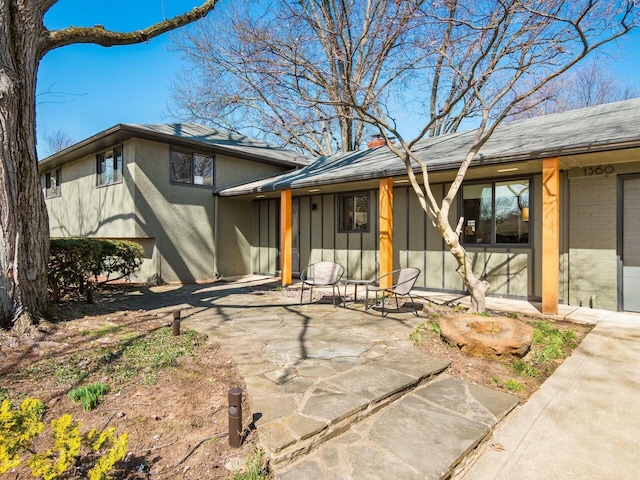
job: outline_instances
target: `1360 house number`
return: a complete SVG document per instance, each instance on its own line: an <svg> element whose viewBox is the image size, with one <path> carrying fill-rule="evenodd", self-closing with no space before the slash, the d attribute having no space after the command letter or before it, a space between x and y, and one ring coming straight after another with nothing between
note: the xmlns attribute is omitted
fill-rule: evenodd
<svg viewBox="0 0 640 480"><path fill-rule="evenodd" d="M614 167L610 165L606 166L598 166L588 167L582 168L584 176L596 176L605 174L606 175L612 174L614 171Z"/></svg>

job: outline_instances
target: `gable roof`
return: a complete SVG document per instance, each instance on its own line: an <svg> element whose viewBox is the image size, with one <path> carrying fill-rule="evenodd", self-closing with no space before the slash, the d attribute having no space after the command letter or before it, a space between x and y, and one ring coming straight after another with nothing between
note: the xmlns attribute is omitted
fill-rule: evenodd
<svg viewBox="0 0 640 480"><path fill-rule="evenodd" d="M171 124L119 124L112 127L43 159L39 164L41 170L53 168L86 155L95 153L134 137L147 139L184 147L205 150L285 167L295 168L307 165L313 162L311 158L300 153L285 149L251 137L225 132L201 125L190 123L175 123Z"/></svg>
<svg viewBox="0 0 640 480"><path fill-rule="evenodd" d="M505 123L500 125L473 161L471 165L485 165L579 154L634 147L640 147L640 98ZM406 171L403 162L385 147L379 147L320 158L310 165L296 171L239 186L220 190L218 194L228 196L310 187L339 183L405 175ZM473 140L475 130L424 139L416 145L415 153L426 162L431 172L457 169Z"/></svg>

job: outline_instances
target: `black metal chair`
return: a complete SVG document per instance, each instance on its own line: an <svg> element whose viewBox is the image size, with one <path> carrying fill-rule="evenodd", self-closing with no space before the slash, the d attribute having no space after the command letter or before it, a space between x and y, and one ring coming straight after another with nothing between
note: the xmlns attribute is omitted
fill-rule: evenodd
<svg viewBox="0 0 640 480"><path fill-rule="evenodd" d="M411 267L396 270L381 276L372 281L372 283L366 286L365 310L369 308L368 301L369 295L369 291L375 292L377 298L378 292L382 292L383 296L381 303L382 305L382 316L385 316L384 301L385 294L390 294L395 296L396 304L396 308L399 309L398 299L398 295L404 296L408 296L413 304L413 299L410 293L420 273L420 269ZM396 278L395 283L387 287L379 285L385 281L381 281L387 277ZM414 310L414 314L418 316L417 310Z"/></svg>
<svg viewBox="0 0 640 480"><path fill-rule="evenodd" d="M336 287L338 287L338 298L340 295L340 290L338 284L342 277L345 269L339 264L334 262L324 261L309 265L300 275L300 279L302 283L300 302L302 304L305 285L310 286L310 299L313 299L313 288L331 286L333 291L333 305L336 306Z"/></svg>

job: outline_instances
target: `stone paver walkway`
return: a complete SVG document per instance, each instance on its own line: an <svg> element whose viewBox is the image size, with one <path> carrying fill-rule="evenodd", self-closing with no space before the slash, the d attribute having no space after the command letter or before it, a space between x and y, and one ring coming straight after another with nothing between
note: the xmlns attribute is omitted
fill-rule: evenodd
<svg viewBox="0 0 640 480"><path fill-rule="evenodd" d="M448 364L415 350L408 337L422 319L409 312L392 312L384 318L375 310L364 311L362 303L348 303L346 308L334 308L330 300L299 305L299 296L262 294L255 287L261 282L245 283L220 283L206 286L156 287L139 296L128 297L122 307L151 310L170 319L174 309L181 309L183 327L194 329L220 341L224 351L233 357L245 381L257 432L276 472L283 479L327 478L344 479L374 478L433 479L447 478L453 467L490 432L497 422L517 404L515 397L443 375Z"/></svg>

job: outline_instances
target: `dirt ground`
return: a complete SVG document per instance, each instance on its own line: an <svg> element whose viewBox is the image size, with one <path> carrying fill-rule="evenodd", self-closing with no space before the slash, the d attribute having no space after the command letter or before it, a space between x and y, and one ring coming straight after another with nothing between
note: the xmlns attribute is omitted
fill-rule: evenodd
<svg viewBox="0 0 640 480"><path fill-rule="evenodd" d="M94 410L85 412L80 404L71 402L69 391L78 386L67 372L73 372L69 365L82 364L82 358L92 358L90 352L149 334L161 328L171 329L167 321L142 311L110 311L106 306L96 303L92 305L67 304L57 309L54 320L41 323L32 337L17 339L5 334L0 343L0 391L16 405L27 396L39 398L47 407L43 420L47 424L67 412L82 424L81 433L96 428L116 427L118 434L127 433L129 437L129 454L111 478L142 479L207 479L228 478L234 470L242 467L255 448L255 435L248 434L246 443L240 449L230 448L228 441L228 390L234 387L244 388L244 383L231 359L222 352L215 341L204 338L191 355L178 358L176 367L162 368L154 384L146 384L142 373L112 389ZM98 382L111 383L110 379L91 371L91 366L87 365L90 374L82 380L82 385ZM7 472L6 478L33 478L26 467ZM251 420L250 407L243 394L243 425L249 425ZM75 475L66 478L87 478L78 470Z"/></svg>
<svg viewBox="0 0 640 480"><path fill-rule="evenodd" d="M469 355L443 341L440 336L425 328L422 332L422 344L416 346L424 352L432 356L449 360L451 363L447 373L470 382L498 390L507 391L515 395L524 403L544 382L571 353L572 349L567 349L564 357L536 365L540 373L534 377L515 374L512 365L514 359L510 357L500 358L486 358ZM566 321L544 317L518 316L519 320L531 324L540 321L550 322L552 327L561 331L572 330L575 334L575 347L581 343L584 338L592 329L594 325ZM451 314L452 310L449 306L425 305L423 315L437 321L439 317ZM519 390L510 390L504 386L511 379L523 388ZM487 312L493 315L504 315L500 312Z"/></svg>
<svg viewBox="0 0 640 480"><path fill-rule="evenodd" d="M146 336L163 328L171 330L166 320L142 311L114 311L99 301L91 305L70 301L55 308L49 321L42 322L31 337L15 338L5 332L0 338L0 398L9 398L15 405L28 396L38 398L46 404L45 424L67 412L82 423L81 432L94 428L116 427L119 434L129 434L129 454L112 475L113 479L205 479L228 478L251 457L256 447L256 436L248 429L246 442L239 450L228 446L227 426L227 393L231 387L244 387L244 383L231 359L223 353L215 340L200 338L191 355L179 357L176 366L162 369L153 381L147 381L144 372L116 384L95 409L87 412L78 404L71 401L68 393L75 387L95 382L115 383L104 371L92 368L93 352ZM417 347L429 354L450 360L449 374L492 388L502 389L504 380L515 379L524 386L524 390L514 392L523 402L535 391L561 362L546 367L543 375L536 377L516 377L507 360L492 360L469 356L445 344L437 334L425 329L422 333L422 345ZM449 307L428 305L421 316L428 320L452 312ZM560 322L557 328L574 330L579 343L590 330L590 326ZM7 473L6 478L32 478L24 465ZM250 405L243 395L243 426L251 423ZM81 382L67 372L83 368L88 372ZM80 469L67 478L84 478Z"/></svg>

